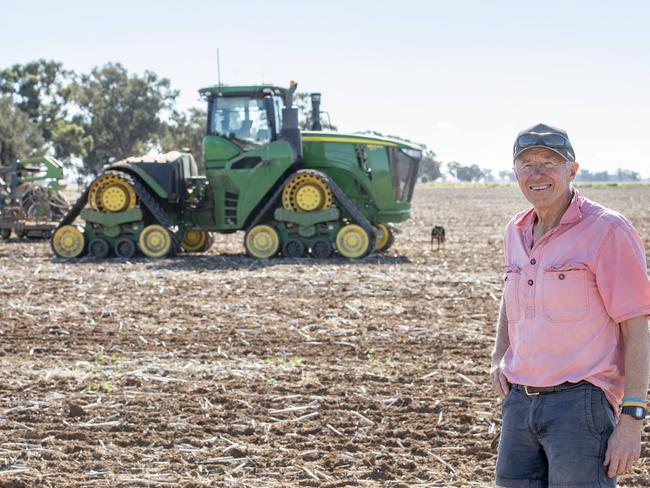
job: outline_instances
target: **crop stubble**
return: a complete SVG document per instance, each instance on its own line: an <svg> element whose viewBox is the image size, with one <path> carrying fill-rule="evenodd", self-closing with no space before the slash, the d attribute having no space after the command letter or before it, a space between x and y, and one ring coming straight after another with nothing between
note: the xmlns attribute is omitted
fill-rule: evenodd
<svg viewBox="0 0 650 488"><path fill-rule="evenodd" d="M400 225L395 245L387 255L352 262L340 259L317 261L309 259L256 261L242 256L241 235L218 236L210 253L156 261L142 259L68 262L52 259L47 242L0 242L0 487L51 486L491 486L500 424L500 401L490 390L487 372L501 286L502 230L510 215L526 205L516 188L422 188L416 189L413 219ZM583 193L628 215L646 241L650 241L650 208L647 188L586 188ZM643 458L630 474L621 478L621 486L649 486L650 464ZM448 242L438 251L428 243L432 225L445 225ZM647 456L650 430L646 429L642 456Z"/></svg>

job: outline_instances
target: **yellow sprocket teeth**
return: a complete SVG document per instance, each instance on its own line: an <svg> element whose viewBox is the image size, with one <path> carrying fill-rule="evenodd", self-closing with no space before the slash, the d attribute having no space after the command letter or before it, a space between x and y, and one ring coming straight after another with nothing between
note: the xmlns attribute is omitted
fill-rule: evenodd
<svg viewBox="0 0 650 488"><path fill-rule="evenodd" d="M107 173L99 176L94 180L89 191L88 198L88 203L91 208L98 211L112 213L121 212L135 208L137 201L135 190L130 183L120 176L113 173Z"/></svg>
<svg viewBox="0 0 650 488"><path fill-rule="evenodd" d="M283 190L282 197L282 203L284 208L291 211L309 212L322 210L330 208L333 202L333 197L332 192L325 180L317 175L308 173L297 173L288 182Z"/></svg>

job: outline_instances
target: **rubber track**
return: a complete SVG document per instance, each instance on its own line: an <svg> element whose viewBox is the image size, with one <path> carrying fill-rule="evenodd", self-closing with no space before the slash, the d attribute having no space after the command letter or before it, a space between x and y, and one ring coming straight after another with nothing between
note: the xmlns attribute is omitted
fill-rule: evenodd
<svg viewBox="0 0 650 488"><path fill-rule="evenodd" d="M324 177L334 194L336 199L350 215L354 223L355 223L365 230L369 237L369 244L368 249L362 257L365 257L375 251L376 234L370 223L355 205L332 179L325 175L319 172L314 172Z"/></svg>
<svg viewBox="0 0 650 488"><path fill-rule="evenodd" d="M351 217L353 222L363 228L367 233L369 237L369 243L368 250L360 257L364 257L374 251L376 239L376 234L370 223L356 206L330 177L320 171L312 170L300 170L289 175L272 196L257 216L248 227L247 231L251 229L260 222L273 205L277 202L288 180L298 173L304 173L324 179L331 189L337 201Z"/></svg>
<svg viewBox="0 0 650 488"><path fill-rule="evenodd" d="M57 226L55 230L57 230L63 226L72 224L79 215L81 211L86 204L91 185L88 185L84 192L80 196L75 203L61 220Z"/></svg>
<svg viewBox="0 0 650 488"><path fill-rule="evenodd" d="M179 252L182 239L172 228L172 224L164 210L139 179L125 172L119 171L108 171L101 174L112 174L126 181L132 185L136 194L151 213L156 221L171 233L173 244L173 253L175 254ZM56 229L66 225L72 224L86 204L89 192L92 184L90 184L59 223Z"/></svg>

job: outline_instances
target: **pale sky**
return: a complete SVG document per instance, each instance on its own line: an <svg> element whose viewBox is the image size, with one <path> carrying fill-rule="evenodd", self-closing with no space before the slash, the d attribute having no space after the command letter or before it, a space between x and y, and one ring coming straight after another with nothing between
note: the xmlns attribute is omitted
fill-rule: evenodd
<svg viewBox="0 0 650 488"><path fill-rule="evenodd" d="M255 84L263 81L285 86L294 78L300 91L323 93L322 105L340 131L374 130L427 144L444 162L455 161L499 170L511 168L512 143L518 131L541 121L567 129L581 166L594 172L625 167L650 178L650 157L646 146L650 139L650 1L478 1L402 0L397 2L359 1L193 1L16 1L0 0L0 68L41 58L60 61L68 68L82 73L111 61L122 63L129 71L141 74L147 68L168 79L181 93L178 101L180 108L202 105L196 90L217 82L216 49L220 50L222 82L229 84Z"/></svg>

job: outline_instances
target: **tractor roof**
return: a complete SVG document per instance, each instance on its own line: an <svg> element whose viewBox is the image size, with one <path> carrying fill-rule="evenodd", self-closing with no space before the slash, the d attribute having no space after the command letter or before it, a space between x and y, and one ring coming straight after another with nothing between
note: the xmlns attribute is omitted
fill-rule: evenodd
<svg viewBox="0 0 650 488"><path fill-rule="evenodd" d="M210 97L219 95L228 97L229 96L260 96L265 93L277 95L284 97L288 89L268 84L264 84L262 85L230 86L220 85L215 85L210 87L200 88L199 93L203 96Z"/></svg>

